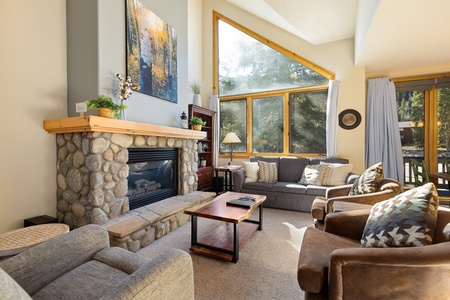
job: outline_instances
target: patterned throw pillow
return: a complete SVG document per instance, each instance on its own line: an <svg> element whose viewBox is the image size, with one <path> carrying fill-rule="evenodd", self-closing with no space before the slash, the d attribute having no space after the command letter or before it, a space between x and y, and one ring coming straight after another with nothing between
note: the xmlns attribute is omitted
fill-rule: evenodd
<svg viewBox="0 0 450 300"><path fill-rule="evenodd" d="M437 191L433 183L429 183L398 195L393 198L375 204L372 208L361 239L361 246L369 248L374 247L384 247L424 246L432 244L434 233L436 227L438 204L439 203Z"/></svg>
<svg viewBox="0 0 450 300"><path fill-rule="evenodd" d="M379 185L383 177L383 168L382 161L378 163L373 165L364 171L354 183L350 190L348 195L356 195L372 193L377 191Z"/></svg>
<svg viewBox="0 0 450 300"><path fill-rule="evenodd" d="M307 165L304 170L301 178L299 182L300 184L307 185L319 185L320 187L325 170L328 166L324 164L318 164L316 165Z"/></svg>
<svg viewBox="0 0 450 300"><path fill-rule="evenodd" d="M278 175L277 164L275 163L269 163L262 161L258 161L259 170L258 173L258 182L267 182L269 183L278 181Z"/></svg>
<svg viewBox="0 0 450 300"><path fill-rule="evenodd" d="M345 185L348 175L351 171L353 167L353 164L328 163L321 162L320 164L326 165L327 166L324 171L322 179L321 185L326 186L334 186Z"/></svg>

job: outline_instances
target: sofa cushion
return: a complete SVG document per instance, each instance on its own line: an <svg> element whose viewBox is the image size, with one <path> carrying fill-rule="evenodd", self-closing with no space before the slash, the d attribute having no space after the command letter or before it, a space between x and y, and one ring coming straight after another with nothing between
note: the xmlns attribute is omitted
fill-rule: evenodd
<svg viewBox="0 0 450 300"><path fill-rule="evenodd" d="M123 271L110 266L101 262L94 260L92 260L66 273L43 288L33 295L32 294L33 299L51 300L55 299L99 299L109 290L122 283L123 280L129 276L129 274Z"/></svg>
<svg viewBox="0 0 450 300"><path fill-rule="evenodd" d="M328 187L324 186L312 185L307 185L306 188L306 193L307 195L318 196L325 196L327 191Z"/></svg>
<svg viewBox="0 0 450 300"><path fill-rule="evenodd" d="M273 187L276 183L272 183L256 182L247 182L249 183L244 183L242 188L245 189L249 190L262 191L272 191ZM255 192L256 194L258 193L256 192Z"/></svg>
<svg viewBox="0 0 450 300"><path fill-rule="evenodd" d="M243 162L245 175L245 182L256 182L258 181L258 177L259 167L257 162Z"/></svg>
<svg viewBox="0 0 450 300"><path fill-rule="evenodd" d="M5 300L30 300L32 299L18 283L12 278L2 269L0 269L0 288L1 294L0 299Z"/></svg>
<svg viewBox="0 0 450 300"><path fill-rule="evenodd" d="M306 194L307 189L305 185L297 184L299 183L287 182L278 182L273 185L272 190L272 191L276 192L285 193Z"/></svg>
<svg viewBox="0 0 450 300"><path fill-rule="evenodd" d="M323 164L327 166L325 169L322 179L321 185L330 186L334 186L345 185L349 174L353 168L353 164L347 164L331 163L321 162L321 164Z"/></svg>
<svg viewBox="0 0 450 300"><path fill-rule="evenodd" d="M378 163L373 165L366 169L359 177L354 183L352 187L349 192L349 195L356 195L372 193L377 191L379 185L383 177L383 168L382 161Z"/></svg>
<svg viewBox="0 0 450 300"><path fill-rule="evenodd" d="M283 182L299 182L303 173L304 168L309 164L309 159L305 158L285 157L281 157L279 163L278 181Z"/></svg>
<svg viewBox="0 0 450 300"><path fill-rule="evenodd" d="M276 163L270 163L262 161L258 161L259 170L258 173L258 182L269 182L267 183L273 182L277 182L278 180L278 168Z"/></svg>
<svg viewBox="0 0 450 300"><path fill-rule="evenodd" d="M307 165L304 170L301 178L299 183L302 184L308 185L309 184L317 185L321 185L321 183L324 171L326 167L326 165L322 165L318 164L319 165Z"/></svg>
<svg viewBox="0 0 450 300"><path fill-rule="evenodd" d="M375 204L372 208L363 233L361 240L362 247L392 247L415 246L423 246L432 244L437 220L437 211L439 203L437 192L433 183L428 183L424 185L413 189L398 195L390 199Z"/></svg>

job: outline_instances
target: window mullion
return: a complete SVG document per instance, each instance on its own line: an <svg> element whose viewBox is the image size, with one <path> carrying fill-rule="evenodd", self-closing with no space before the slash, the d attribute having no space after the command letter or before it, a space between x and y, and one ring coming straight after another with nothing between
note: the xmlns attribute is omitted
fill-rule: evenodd
<svg viewBox="0 0 450 300"><path fill-rule="evenodd" d="M284 116L284 120L283 141L284 142L283 149L283 154L288 155L290 151L289 150L289 131L290 125L289 127L290 122L289 103L289 93L284 93L283 106Z"/></svg>
<svg viewBox="0 0 450 300"><path fill-rule="evenodd" d="M253 135L253 122L252 118L253 114L253 107L252 103L253 99L252 97L248 97L246 98L247 106L247 149L246 153L251 156L253 147L252 145Z"/></svg>

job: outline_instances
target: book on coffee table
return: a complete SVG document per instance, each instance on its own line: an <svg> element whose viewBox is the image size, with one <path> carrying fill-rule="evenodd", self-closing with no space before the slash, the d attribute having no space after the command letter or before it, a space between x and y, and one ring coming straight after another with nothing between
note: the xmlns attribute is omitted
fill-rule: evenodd
<svg viewBox="0 0 450 300"><path fill-rule="evenodd" d="M230 206L237 206L241 207L250 208L254 205L256 204L255 198L251 197L240 197L240 198L228 201L228 202L225 203Z"/></svg>

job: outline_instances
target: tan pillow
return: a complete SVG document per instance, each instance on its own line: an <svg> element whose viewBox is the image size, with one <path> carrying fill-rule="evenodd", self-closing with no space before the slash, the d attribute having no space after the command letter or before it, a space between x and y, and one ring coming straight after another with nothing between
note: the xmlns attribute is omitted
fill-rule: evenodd
<svg viewBox="0 0 450 300"><path fill-rule="evenodd" d="M278 181L278 177L277 164L275 163L269 163L261 161L258 161L259 170L258 175L258 181L261 182L267 182L269 183Z"/></svg>
<svg viewBox="0 0 450 300"><path fill-rule="evenodd" d="M258 175L259 167L257 162L243 162L244 166L245 178L245 182L257 182L258 180Z"/></svg>
<svg viewBox="0 0 450 300"><path fill-rule="evenodd" d="M325 169L322 179L321 185L328 186L336 186L345 185L348 175L351 171L353 167L353 164L349 164L331 163L322 162L320 163L327 166Z"/></svg>

